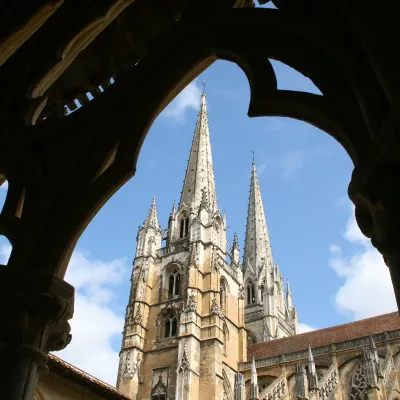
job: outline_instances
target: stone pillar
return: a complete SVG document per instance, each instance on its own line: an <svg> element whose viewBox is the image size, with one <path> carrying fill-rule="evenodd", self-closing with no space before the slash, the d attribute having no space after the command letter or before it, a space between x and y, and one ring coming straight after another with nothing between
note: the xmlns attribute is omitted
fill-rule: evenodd
<svg viewBox="0 0 400 400"><path fill-rule="evenodd" d="M245 391L245 382L244 375L240 373L236 373L235 377L234 392L234 400L245 400L246 396Z"/></svg>
<svg viewBox="0 0 400 400"><path fill-rule="evenodd" d="M308 399L308 384L306 372L303 364L298 363L295 368L295 372L296 392L296 398L299 399Z"/></svg>
<svg viewBox="0 0 400 400"><path fill-rule="evenodd" d="M9 400L32 400L38 381L38 372L47 370L47 352L63 349L71 341L70 327L67 321L73 316L74 288L63 280L47 273L33 270L12 269L1 265L0 272L0 359L2 379L2 398Z"/></svg>

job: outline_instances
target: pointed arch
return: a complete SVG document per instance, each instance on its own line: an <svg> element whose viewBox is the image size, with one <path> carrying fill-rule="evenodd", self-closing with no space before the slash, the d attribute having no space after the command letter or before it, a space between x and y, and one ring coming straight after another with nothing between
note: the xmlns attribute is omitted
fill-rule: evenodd
<svg viewBox="0 0 400 400"><path fill-rule="evenodd" d="M365 374L365 370L361 362L362 361L357 361L349 373L347 391L347 400L367 400L368 398L367 387L367 383Z"/></svg>
<svg viewBox="0 0 400 400"><path fill-rule="evenodd" d="M184 267L182 263L178 261L172 261L164 267L164 271L160 280L160 286L161 300L171 299L175 299L181 296L182 282L183 273Z"/></svg>
<svg viewBox="0 0 400 400"><path fill-rule="evenodd" d="M228 304L229 286L227 281L225 277L221 275L220 282L220 305L221 311L222 311L226 314L227 314L228 308Z"/></svg>
<svg viewBox="0 0 400 400"><path fill-rule="evenodd" d="M249 345L257 343L257 340L256 336L250 329L246 329L247 335L247 345Z"/></svg>
<svg viewBox="0 0 400 400"><path fill-rule="evenodd" d="M156 317L156 328L157 326L156 339L158 341L164 339L172 338L177 336L179 332L179 328L180 314L179 309L169 304L169 305L162 310Z"/></svg>

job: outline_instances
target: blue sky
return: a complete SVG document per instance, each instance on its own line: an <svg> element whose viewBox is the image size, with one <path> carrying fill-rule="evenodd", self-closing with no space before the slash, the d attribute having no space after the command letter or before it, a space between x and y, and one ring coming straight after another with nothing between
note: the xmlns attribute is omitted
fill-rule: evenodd
<svg viewBox="0 0 400 400"><path fill-rule="evenodd" d="M395 303L388 272L380 256L360 233L354 221L354 212L347 195L347 189L353 166L346 153L333 138L306 123L286 118L248 118L249 87L244 73L234 64L220 61L214 64L182 92L154 123L143 146L138 163L136 176L123 187L100 211L79 240L66 277L77 289L76 312L72 325L74 338L70 346L59 355L75 365L112 384L115 382L124 313L129 294L131 266L135 251L137 228L143 221L151 204L152 197L156 195L159 220L164 228L174 200L179 200L200 101L202 81L206 80L206 88L212 150L219 208L227 212L228 236L230 243L234 232L238 233L240 244L243 249L252 156L254 152L274 257L285 278L289 279L303 331L330 326L395 310ZM319 93L310 81L287 66L274 61L279 88ZM6 261L9 249L4 238L0 240L0 258ZM8 188L0 189L0 210ZM382 296L372 295L373 290Z"/></svg>

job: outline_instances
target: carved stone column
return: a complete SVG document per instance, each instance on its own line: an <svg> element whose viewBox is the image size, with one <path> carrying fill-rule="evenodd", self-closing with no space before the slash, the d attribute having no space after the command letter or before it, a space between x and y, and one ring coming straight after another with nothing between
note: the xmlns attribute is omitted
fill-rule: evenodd
<svg viewBox="0 0 400 400"><path fill-rule="evenodd" d="M0 272L0 361L2 396L8 400L31 400L37 385L39 372L47 369L47 352L62 349L71 341L70 327L68 321L73 315L74 288L64 281L47 273L31 270L13 269L1 265Z"/></svg>

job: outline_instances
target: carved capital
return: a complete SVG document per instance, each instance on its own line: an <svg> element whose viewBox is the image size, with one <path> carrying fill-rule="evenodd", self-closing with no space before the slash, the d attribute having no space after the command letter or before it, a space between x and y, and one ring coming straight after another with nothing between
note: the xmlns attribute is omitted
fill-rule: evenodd
<svg viewBox="0 0 400 400"><path fill-rule="evenodd" d="M73 316L74 288L63 280L52 275L38 271L4 268L0 272L0 312L3 317L0 321L0 342L23 348L32 348L44 355L49 351L63 349L71 340L70 328L68 321Z"/></svg>

